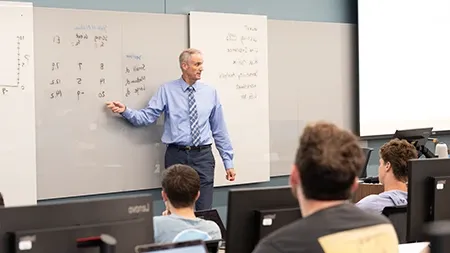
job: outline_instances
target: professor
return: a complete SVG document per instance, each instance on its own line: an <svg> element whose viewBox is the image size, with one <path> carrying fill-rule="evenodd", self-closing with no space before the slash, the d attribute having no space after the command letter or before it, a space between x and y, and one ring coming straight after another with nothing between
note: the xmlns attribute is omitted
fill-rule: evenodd
<svg viewBox="0 0 450 253"><path fill-rule="evenodd" d="M199 175L201 181L200 196L196 203L196 210L212 209L215 164L215 160L211 148L213 139L220 154L225 167L227 180L233 181L236 175L233 164L233 150L226 127L222 107L217 92L214 88L199 81L203 70L203 57L200 51L192 48L183 51L178 58L182 74L181 78L166 83L161 86L145 108L138 110L131 109L119 102L108 102L107 106L113 113L119 113L134 126L144 126L156 122L160 115L164 112L164 130L161 141L168 146L165 155L165 168L175 164L184 164L193 167Z"/></svg>

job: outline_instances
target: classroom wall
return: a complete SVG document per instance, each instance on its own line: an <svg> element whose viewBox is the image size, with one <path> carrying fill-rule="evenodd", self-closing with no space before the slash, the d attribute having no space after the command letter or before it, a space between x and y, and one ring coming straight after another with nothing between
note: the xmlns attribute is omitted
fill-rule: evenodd
<svg viewBox="0 0 450 253"><path fill-rule="evenodd" d="M280 0L276 2L271 0L200 0L130 0L126 1L112 0L36 0L27 2L33 2L36 7L47 7L123 11L177 14L186 14L191 10L253 14L262 14L267 15L269 19L323 22L352 23L356 23L357 18L357 9L355 0ZM218 209L223 219L226 220L227 193L230 187L215 188L213 206ZM251 187L274 186L286 185L288 182L288 176L271 178L270 182L235 187ZM164 207L160 195L160 190L150 190L155 199L154 208L155 214L160 214ZM38 203L67 201L69 199L60 199L58 200L41 201ZM91 196L87 198L94 198L98 196ZM369 147L373 144L369 142ZM106 195L113 196L116 194Z"/></svg>
<svg viewBox="0 0 450 253"><path fill-rule="evenodd" d="M162 13L175 14L185 14L192 10L201 11L223 12L252 14L262 14L267 15L269 19L308 21L327 22L356 23L356 0L281 0L277 1L265 0L229 0L225 1L217 0L129 0L125 1L115 0L37 0L33 1L27 0L21 0L19 1L33 2L36 7L44 7L66 8L104 10L138 12Z"/></svg>

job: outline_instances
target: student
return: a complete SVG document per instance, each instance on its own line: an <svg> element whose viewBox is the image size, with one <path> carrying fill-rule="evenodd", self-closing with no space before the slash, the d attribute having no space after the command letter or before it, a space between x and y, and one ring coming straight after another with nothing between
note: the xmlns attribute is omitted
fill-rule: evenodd
<svg viewBox="0 0 450 253"><path fill-rule="evenodd" d="M407 181L408 177L407 164L408 160L417 158L418 154L416 148L411 144L405 140L394 139L384 144L380 149L380 155L378 173L380 183L382 183L384 187L384 192L380 194L367 196L359 201L356 205L357 206L362 209L371 212L381 214L384 208L388 206L392 206L407 205Z"/></svg>
<svg viewBox="0 0 450 253"><path fill-rule="evenodd" d="M155 243L169 243L177 239L179 235L186 231L192 231L198 234L197 238L209 240L221 239L221 232L219 226L214 222L201 219L196 217L194 211L195 202L199 198L200 192L200 179L197 172L192 168L186 165L177 164L171 166L163 172L162 187L162 197L166 205L166 210L163 215L154 217L154 231Z"/></svg>
<svg viewBox="0 0 450 253"><path fill-rule="evenodd" d="M356 207L347 201L358 186L358 176L364 163L364 155L355 135L328 123L320 122L306 126L301 137L294 164L290 177L290 183L294 195L298 200L303 218L288 225L276 231L260 241L254 250L255 253L277 253L300 252L317 253L358 252L398 252L398 241L396 233L392 225L386 217L370 214Z"/></svg>

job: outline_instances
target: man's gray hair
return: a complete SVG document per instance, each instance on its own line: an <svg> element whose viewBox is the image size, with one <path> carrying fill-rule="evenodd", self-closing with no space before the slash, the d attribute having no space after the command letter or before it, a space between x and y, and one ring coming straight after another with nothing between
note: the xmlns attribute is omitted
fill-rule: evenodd
<svg viewBox="0 0 450 253"><path fill-rule="evenodd" d="M192 55L197 54L202 54L200 50L192 48L189 48L185 50L179 55L179 60L180 68L183 62L188 62L190 59Z"/></svg>

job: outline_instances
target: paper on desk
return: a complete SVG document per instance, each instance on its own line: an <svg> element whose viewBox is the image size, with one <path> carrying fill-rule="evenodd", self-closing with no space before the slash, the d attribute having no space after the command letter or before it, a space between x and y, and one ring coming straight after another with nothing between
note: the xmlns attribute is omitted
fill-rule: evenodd
<svg viewBox="0 0 450 253"><path fill-rule="evenodd" d="M425 253L429 252L428 249L429 242L417 242L419 243L414 243L400 244L399 247L399 253Z"/></svg>

